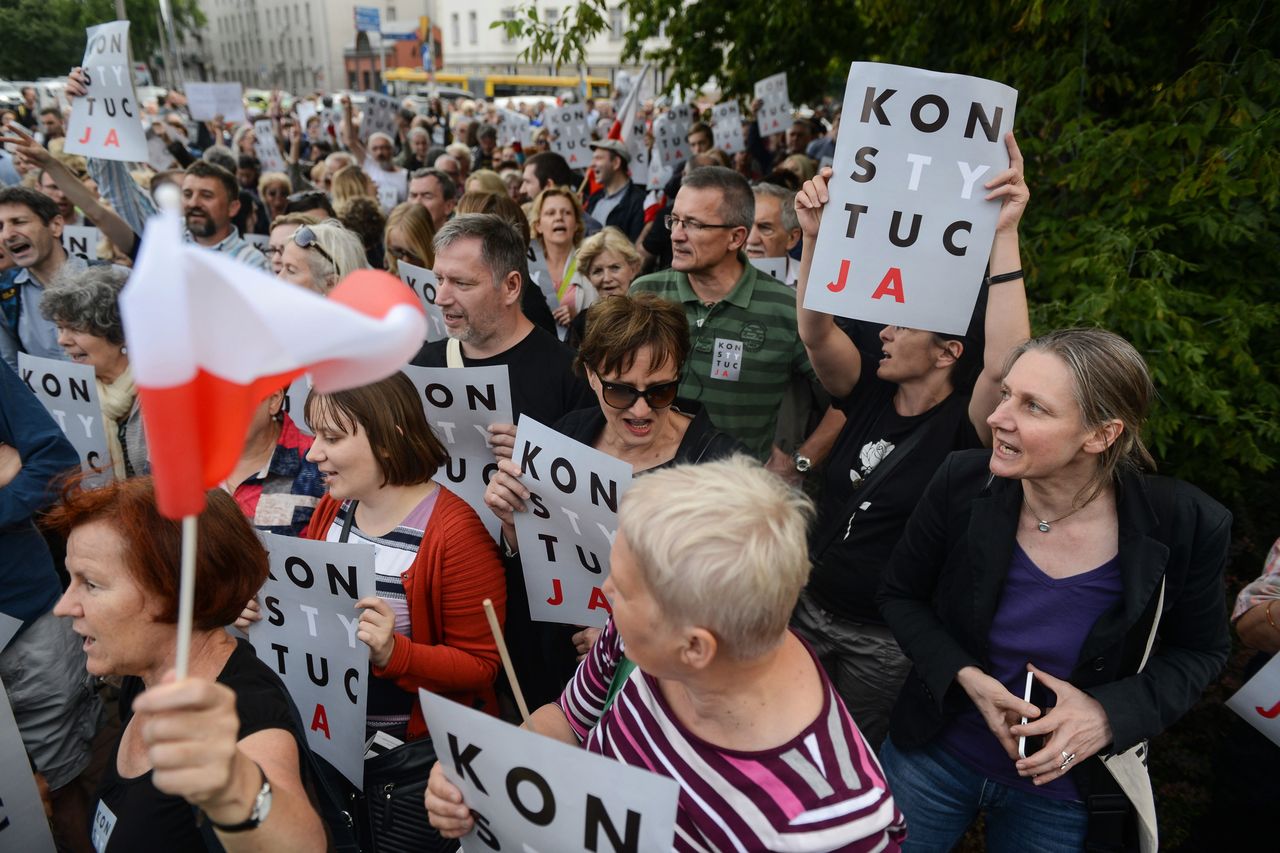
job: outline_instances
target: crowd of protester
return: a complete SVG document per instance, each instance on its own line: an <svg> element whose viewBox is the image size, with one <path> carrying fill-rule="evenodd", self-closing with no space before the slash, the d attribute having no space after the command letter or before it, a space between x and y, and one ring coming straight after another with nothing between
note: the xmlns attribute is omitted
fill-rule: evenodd
<svg viewBox="0 0 1280 853"><path fill-rule="evenodd" d="M253 531L375 546L376 593L361 600L358 637L370 650L367 730L409 741L430 737L416 696L419 686L512 721L512 690L480 603L495 604L535 732L679 779L675 848L683 850L950 850L981 813L991 849L1068 850L1135 843L1132 817L1102 761L1155 737L1186 713L1223 666L1230 647L1223 583L1231 515L1193 486L1158 476L1140 433L1157 391L1138 351L1100 328L1032 332L1017 232L1030 198L1022 153L1008 135L1009 166L984 185L1000 213L980 302L964 335L846 320L803 307L840 124L839 111L807 113L771 138L744 120L742 152L724 155L709 125L695 120L686 138L692 155L656 190L631 180L629 147L610 136L614 104L589 102L593 157L583 173L552 152L535 107L532 142L500 145L491 104L456 101L400 110L396 132L364 135L350 98L315 96L310 117L272 97L267 110L287 171L262 172L252 126L192 120L178 91L147 107L148 134L164 141L162 162L130 165L64 154L62 111L21 109L1 115L12 171L0 171L0 610L24 625L0 657L0 671L61 849L90 850L90 824L107 809L115 829L99 849L322 849L332 838L304 733L281 682L228 628L258 622L267 555ZM514 519L531 497L514 454L516 423L489 427L497 471L475 507L432 478L448 458L404 374L353 390L307 396L303 411L285 411L283 387L259 404L236 466L202 516L191 679L172 684L179 526L159 516L118 301L162 185L178 187L186 240L323 295L356 269L429 268L448 339L423 344L414 366L507 366L514 422L526 415L629 466L638 478L623 500L605 588L613 614L603 630L532 621ZM61 429L16 376L18 353L90 365L101 401L112 482L94 490L67 477L78 461ZM1270 604L1280 596L1275 558L1232 614L1243 641L1267 655L1280 648ZM475 825L462 794L436 766L423 805L441 849ZM63 248L63 228L93 224L103 239L88 258ZM264 821L255 797L268 779L274 798ZM738 342L740 355L726 371L719 342ZM87 93L79 68L66 86L71 100ZM1044 690L1027 702L1022 685L1030 670ZM644 101L639 118L650 124L662 107ZM494 515L502 532L496 544L482 522Z"/></svg>

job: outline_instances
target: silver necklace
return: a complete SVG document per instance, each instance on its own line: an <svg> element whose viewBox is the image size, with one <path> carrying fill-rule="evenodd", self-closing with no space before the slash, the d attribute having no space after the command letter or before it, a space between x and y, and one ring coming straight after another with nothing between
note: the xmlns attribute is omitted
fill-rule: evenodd
<svg viewBox="0 0 1280 853"><path fill-rule="evenodd" d="M1079 507L1076 507L1066 514L1054 519L1047 520L1039 517L1032 507L1028 503L1024 493L1023 498L1023 504L1032 515L1037 522L1037 529L1042 533L1049 533L1051 530L1051 525L1063 520L1073 515L1088 505L1089 502Z"/></svg>

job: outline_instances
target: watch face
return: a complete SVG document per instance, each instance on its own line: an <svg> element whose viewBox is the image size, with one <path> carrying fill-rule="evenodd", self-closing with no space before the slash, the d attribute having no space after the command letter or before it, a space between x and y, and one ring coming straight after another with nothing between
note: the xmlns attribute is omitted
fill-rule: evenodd
<svg viewBox="0 0 1280 853"><path fill-rule="evenodd" d="M800 473L807 473L810 469L812 464L810 459L806 457L797 454L794 458L795 468Z"/></svg>

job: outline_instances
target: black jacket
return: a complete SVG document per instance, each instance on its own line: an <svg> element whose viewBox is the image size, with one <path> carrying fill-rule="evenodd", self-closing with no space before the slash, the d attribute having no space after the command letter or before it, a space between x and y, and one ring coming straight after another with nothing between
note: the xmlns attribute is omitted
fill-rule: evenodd
<svg viewBox="0 0 1280 853"><path fill-rule="evenodd" d="M618 228L633 242L637 239L644 227L644 203L647 193L646 189L639 184L632 182L628 186L621 200L602 224L606 227L611 226ZM601 188L587 198L586 213L593 213L595 206L605 195L605 190Z"/></svg>
<svg viewBox="0 0 1280 853"><path fill-rule="evenodd" d="M748 454L747 449L733 437L716 429L712 424L701 403L685 399L677 399L673 406L677 411L693 417L670 465L716 461L738 453ZM567 437L592 446L606 424L605 416L598 406L575 410L565 415L552 427Z"/></svg>
<svg viewBox="0 0 1280 853"><path fill-rule="evenodd" d="M1113 732L1112 752L1121 752L1163 731L1187 712L1222 669L1230 650L1222 573L1230 540L1231 517L1225 508L1194 487L1171 478L1122 474L1116 491L1122 601L1101 617L1087 636L1070 680L1104 707ZM1022 496L1020 482L990 477L988 449L952 453L927 488L887 566L878 597L881 612L914 666L895 707L890 730L895 745L911 750L931 740L952 716L972 704L954 676L966 665L989 669L988 638L1012 555ZM1150 630L1162 578L1167 584L1156 644L1144 670L1135 676ZM1097 759L1082 764L1093 771L1074 776L1086 796L1106 772Z"/></svg>

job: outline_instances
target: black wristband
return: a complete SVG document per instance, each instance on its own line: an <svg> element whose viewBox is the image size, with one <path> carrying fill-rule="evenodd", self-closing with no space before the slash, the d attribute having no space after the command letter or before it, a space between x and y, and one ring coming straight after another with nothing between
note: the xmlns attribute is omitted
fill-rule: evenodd
<svg viewBox="0 0 1280 853"><path fill-rule="evenodd" d="M988 284L1000 284L1019 280L1024 278L1024 273L1022 269L1013 271L992 276L988 276L987 280Z"/></svg>

